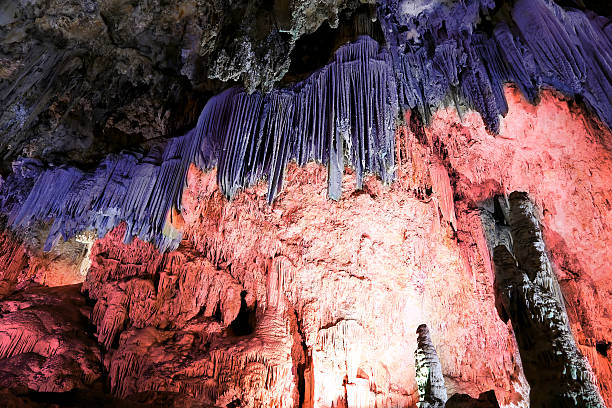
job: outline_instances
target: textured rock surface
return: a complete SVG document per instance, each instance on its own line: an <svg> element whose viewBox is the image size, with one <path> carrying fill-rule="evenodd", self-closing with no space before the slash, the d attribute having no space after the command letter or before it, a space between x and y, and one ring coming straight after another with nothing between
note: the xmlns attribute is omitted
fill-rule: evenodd
<svg viewBox="0 0 612 408"><path fill-rule="evenodd" d="M417 400L413 351L417 347L413 333L422 321L428 321L440 340L441 359L456 389L477 394L501 379L500 396L508 402L514 399L513 386L521 392L520 369L513 355L513 342L507 327L496 317L491 284L484 304L476 291L461 253L444 224L440 224L436 202L413 197L409 182L388 192L374 179L368 179L366 193L355 191L351 175L347 174L343 181L347 197L337 203L327 200L324 169L311 163L303 170L292 166L286 190L272 208L265 202L266 186L260 185L228 203L218 189L214 172L203 174L192 167L183 201L183 217L187 239L159 264L147 255L150 245L136 242L125 248L118 243L122 230L108 237L110 246L94 244L91 277L97 283L100 269L117 272L124 268L123 277L134 274L147 275L146 268L157 269L149 284L141 278L108 282L94 309L94 321L103 313L98 333L105 333L105 323L121 328L120 320L131 314L130 323L106 358L112 380L115 375L125 394L138 390L180 387L219 404L230 397L206 393L206 388L189 388L189 381L210 385L215 390L234 389L234 396L246 404L262 391L290 406L301 398L305 404L364 406L413 405ZM178 267L175 273L166 265L172 258L177 266L192 251L209 262L208 272L184 274L191 279L213 276L231 290L233 278L245 292L245 309L253 308L255 317L254 331L238 342L227 326L239 304L215 306L218 288L199 284L204 292L181 297L197 316L185 323L171 318L174 312L160 310L151 316L143 299L166 299L162 304L172 303L170 294L187 284L180 277L189 267ZM234 383L236 377L223 374L228 369L250 379L250 369L241 362L243 353L252 353L265 372L276 371L270 383L248 382ZM197 322L198 332L211 333L210 349L197 349L207 341L184 340L178 342L198 357L183 358L176 341ZM511 351L486 362L477 358L481 346ZM123 257L109 248L118 248L121 254L142 254L139 268L124 255L118 268L113 260ZM193 296L212 300L206 308L187 300ZM449 320L444 303L464 312ZM177 328L154 322L158 316L177 322ZM122 307L104 307L112 296ZM177 273L176 284L165 290L169 278ZM453 274L438 274L436 270L457 271ZM377 209L376 202L386 202L384 208ZM474 375L483 383L473 384ZM231 354L235 363L224 360ZM140 361L128 356L138 353ZM157 370L146 369L156 363ZM360 307L364 301L372 307ZM489 319L475 318L487 314Z"/></svg>
<svg viewBox="0 0 612 408"><path fill-rule="evenodd" d="M195 129L172 139L165 145L157 144L145 155L129 153L107 156L94 171L85 172L75 167L42 167L27 200L8 214L11 229L54 219L46 249L51 248L60 234L65 240L81 230L96 229L102 235L122 221L128 222L128 240L133 236L156 243L161 249L175 248L178 241L175 232L165 230L165 218L172 204L177 207L189 163L194 163L203 170L217 165L220 188L228 197L266 177L269 183L268 200L272 201L281 189L287 164L293 159L302 165L313 159L329 166L329 197L339 199L341 174L346 163L355 169L359 189L366 172L378 174L386 184L395 178L393 129L401 108L418 111L428 124L433 112L452 101L461 113L465 104L480 112L488 129L496 133L500 131L500 118L509 111L503 88L506 81L515 82L529 101L536 101L541 87L551 86L567 95L583 98L589 108L608 126L612 123L611 83L612 51L609 19L575 9L565 9L548 0L519 1L510 8L500 4L501 22L489 14L496 6L492 1L446 2L420 7L393 0L382 2L378 10L386 46L365 35L338 48L330 61L304 81L264 95L232 89L211 98L203 109ZM127 22L112 21L116 13L134 11L136 20L148 22L147 8L105 4L99 11L118 37L124 35L139 43L127 30ZM21 149L24 121L5 117L8 150ZM250 74L258 70L249 68L249 41L243 38L237 41L244 47L236 56ZM7 91L7 106L22 99L14 86ZM490 33L473 32L482 20L495 27ZM24 187L7 182L2 197ZM195 107L189 104L190 110L179 115L185 120L192 118ZM144 139L167 136L169 132L155 131ZM363 31L376 36L370 22ZM97 19L95 3L88 18ZM34 20L40 25L49 18L45 15ZM65 36L65 26L59 26L60 33ZM169 61L162 51L161 61ZM45 100L37 95L37 105ZM27 81L35 75L22 75ZM181 104L190 99L181 96ZM221 56L214 63L223 64ZM151 84L162 83L158 77ZM141 108L146 101L136 101ZM268 64L275 59L264 57ZM176 109L183 105L170 103Z"/></svg>
<svg viewBox="0 0 612 408"><path fill-rule="evenodd" d="M543 233L568 306L569 321L579 346L591 365L604 399L610 399L610 356L605 354L609 314L605 296L609 276L599 270L609 263L605 249L610 229L605 204L610 195L609 132L584 119L581 113L547 91L537 107L527 104L513 87L506 90L510 108L499 137L488 134L478 114L466 114L462 124L454 110L439 111L425 130L412 115L396 133L397 182L387 188L370 175L364 181L364 190L357 190L350 169L344 175L340 202L327 200L327 170L312 163L303 168L289 166L285 188L273 205L267 204L267 188L263 183L241 192L229 203L219 189L215 172L204 173L191 166L182 202L183 212L173 212L170 223L185 233L179 249L162 255L153 245L137 240L123 245L124 225L94 243L84 292L96 302L91 314L112 393L122 396L148 391L180 392L210 404L267 405L274 401L283 406L329 406L414 405L418 400L413 353L416 348L414 332L424 321L430 327L449 395L460 393L476 397L483 392L494 389L501 406L526 406L527 389L512 332L497 316L493 291L493 270L483 227L487 226L480 209L485 199L516 189L528 191L542 211ZM20 246L9 240L3 246L7 264L22 272ZM583 216L598 212L599 237L592 237L592 218ZM566 156L581 157L582 161L569 161Z"/></svg>
<svg viewBox="0 0 612 408"><path fill-rule="evenodd" d="M493 138L483 130L481 119L476 115L466 115L462 124L458 124L458 115L452 111L440 111L434 118L432 125L426 132L431 144L436 147L453 177L455 195L474 201L474 205L495 194L508 194L512 191L524 191L534 200L541 220L544 240L550 251L551 261L565 299L571 327L581 352L587 357L596 375L601 392L608 406L612 403L611 355L605 352L605 346L597 350L597 344L606 345L611 335L610 270L612 270L612 253L607 249L612 241L612 223L610 205L612 170L612 159L609 146L610 132L584 117L582 111L570 103L557 99L552 93L545 93L537 106L528 105L516 90L510 88L505 92L512 108L502 123L500 137ZM483 241L479 246L487 247Z"/></svg>
<svg viewBox="0 0 612 408"><path fill-rule="evenodd" d="M503 406L526 406L529 393L512 328L499 318L496 308L492 248L512 248L525 275L511 275L496 304L506 303L524 359L534 405L544 405L571 376L592 382L589 392L571 391L595 402L596 387L608 405L612 405L612 277L612 144L611 25L609 19L542 0L498 4L487 0L427 2L390 0L359 8L348 34L330 28L358 8L356 1L208 2L34 0L0 4L0 146L2 169L0 208L4 229L0 238L0 384L11 388L6 400L32 405L100 397L100 403L162 405L378 407L415 405L419 399L414 357L416 328L426 324L438 354L436 385L445 382L450 404L499 402ZM534 200L543 236L525 246L513 228L505 197L512 191L524 191ZM313 65L290 71L291 49L302 52L323 38L328 44ZM290 69L285 85L317 69L307 80L264 94L250 90L269 89ZM208 78L242 82L246 90L235 88L212 97L202 111L204 96L230 86ZM549 91L538 92L552 86L568 97L581 97L594 116ZM516 287L518 279L539 280L534 291ZM83 292L93 304L90 312L76 286L61 286L83 281ZM538 339L539 355L526 350L529 336ZM550 351L562 349L562 362L555 365ZM327 19L326 27L298 43L300 37L317 29ZM567 304L569 330L563 312L562 297Z"/></svg>
<svg viewBox="0 0 612 408"><path fill-rule="evenodd" d="M418 408L442 408L446 406L447 396L441 365L430 336L429 331L426 325L422 324L417 329L417 349L415 352L416 378L419 394Z"/></svg>
<svg viewBox="0 0 612 408"><path fill-rule="evenodd" d="M90 387L102 377L101 356L97 345L85 330L90 309L85 305L85 300L79 293L79 284L57 288L34 286L7 297L0 302L0 385L14 389L53 392L69 391L74 388Z"/></svg>
<svg viewBox="0 0 612 408"><path fill-rule="evenodd" d="M200 109L189 81L181 76L180 71L183 66L193 65L193 61L181 61L181 48L186 58L197 51L199 45L196 28L207 25L206 17L197 17L195 2L185 1L163 5L158 1L148 2L110 1L37 0L5 3L0 11L0 107L0 128L4 136L0 142L3 172L16 156L25 155L55 162L69 162L87 165L100 159L105 152L137 146L149 139L170 136L191 122Z"/></svg>
<svg viewBox="0 0 612 408"><path fill-rule="evenodd" d="M39 250L32 249L40 246L40 242L33 236L33 240L25 244L13 233L3 230L0 234L0 299L12 293L17 289L22 289L33 283L48 286L59 286L80 283L85 279L85 271L84 266L89 255L86 246L72 240L61 244L46 254Z"/></svg>
<svg viewBox="0 0 612 408"><path fill-rule="evenodd" d="M194 123L207 93L222 90L225 85L208 77L219 78L225 81L240 80L248 89L269 88L282 77L289 67L290 53L299 37L315 30L326 20L335 26L343 9L354 10L360 2L343 0L281 1L270 2L252 1L221 2L200 0L163 1L93 0L35 0L3 3L0 7L0 128L4 136L0 142L2 170L6 171L13 159L20 155L40 158L47 161L88 165L101 159L105 153L146 144L149 140L173 136Z"/></svg>
<svg viewBox="0 0 612 408"><path fill-rule="evenodd" d="M492 249L495 266L495 285L500 317L511 320L521 355L525 375L531 387L530 407L571 407L575 406L604 407L590 368L579 351L570 330L562 294L548 258L535 208L525 193L512 192L509 197L508 220L512 238L512 246L499 245Z"/></svg>

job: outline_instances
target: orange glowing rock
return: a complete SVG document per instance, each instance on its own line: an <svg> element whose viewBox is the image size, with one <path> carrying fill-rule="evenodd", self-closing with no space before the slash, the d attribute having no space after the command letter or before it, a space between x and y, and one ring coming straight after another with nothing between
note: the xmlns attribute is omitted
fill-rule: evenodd
<svg viewBox="0 0 612 408"><path fill-rule="evenodd" d="M414 356L417 326L427 323L441 366L449 398L458 393L477 396L492 389L501 406L528 406L529 388L524 378L511 326L502 322L495 307L494 274L479 208L484 200L516 190L527 192L539 209L545 240L566 300L573 333L593 369L606 404L612 404L611 300L612 228L612 135L551 92L542 92L540 104L532 107L512 87L505 89L510 108L497 137L489 134L477 113L466 114L462 123L454 109L439 110L424 130L410 114L396 132L397 181L386 187L374 176L365 177L363 190L357 190L351 169L345 169L340 201L327 199L327 170L318 164L290 165L285 174L284 189L273 204L267 204L267 188L263 182L246 189L229 202L219 191L215 171L203 172L191 166L180 212L173 210L168 216L168 225L184 234L178 250L162 255L153 245L137 240L123 244L123 224L91 246L91 265L82 289L96 303L91 314L113 394L123 397L145 391L183 392L211 405L335 407L414 406L418 400ZM25 273L29 264L19 244L0 240L0 264L6 266L5 276Z"/></svg>

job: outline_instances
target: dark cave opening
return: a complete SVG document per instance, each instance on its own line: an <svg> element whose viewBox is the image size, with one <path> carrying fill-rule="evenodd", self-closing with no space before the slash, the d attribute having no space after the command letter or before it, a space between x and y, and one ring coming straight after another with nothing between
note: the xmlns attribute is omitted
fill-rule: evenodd
<svg viewBox="0 0 612 408"><path fill-rule="evenodd" d="M220 323L222 322L221 303L222 302L218 302L212 317L216 322Z"/></svg>
<svg viewBox="0 0 612 408"><path fill-rule="evenodd" d="M597 342L596 343L596 351L603 356L606 357L608 356L608 352L610 349L612 345L612 343L604 341L599 341Z"/></svg>
<svg viewBox="0 0 612 408"><path fill-rule="evenodd" d="M302 80L318 69L326 65L332 58L337 48L341 45L355 40L358 36L367 35L381 43L385 43L382 29L378 20L372 21L372 11L368 5L360 5L353 13L345 12L339 19L338 27L332 28L327 20L313 33L301 36L296 42L290 56L290 67L281 82L285 84Z"/></svg>
<svg viewBox="0 0 612 408"><path fill-rule="evenodd" d="M230 403L225 406L228 408L236 408L241 406L242 404L242 403L240 399L236 399L230 402Z"/></svg>
<svg viewBox="0 0 612 408"><path fill-rule="evenodd" d="M232 335L239 336L243 336L247 335L252 334L255 328L256 322L256 304L249 308L246 302L247 291L241 291L241 304L239 312L237 316L234 320L230 325L230 331Z"/></svg>
<svg viewBox="0 0 612 408"><path fill-rule="evenodd" d="M506 217L503 210L501 205L500 200L504 200L506 199L502 196L499 195L494 197L493 201L493 205L494 209L493 216L497 224L504 226L508 225L506 221Z"/></svg>
<svg viewBox="0 0 612 408"><path fill-rule="evenodd" d="M557 4L565 8L575 8L583 11L588 10L592 11L599 15L608 17L612 16L612 2L605 0L554 0Z"/></svg>
<svg viewBox="0 0 612 408"><path fill-rule="evenodd" d="M289 78L306 78L308 74L325 65L329 60L333 54L335 46L334 42L335 30L330 27L326 20L314 33L302 36L297 40L290 57L291 61L289 70L285 76Z"/></svg>

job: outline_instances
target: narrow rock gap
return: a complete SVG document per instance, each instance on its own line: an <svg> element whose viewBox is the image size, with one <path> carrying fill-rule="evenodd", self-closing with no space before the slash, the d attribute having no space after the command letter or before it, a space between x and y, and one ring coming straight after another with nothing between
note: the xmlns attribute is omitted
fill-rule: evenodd
<svg viewBox="0 0 612 408"><path fill-rule="evenodd" d="M312 371L312 357L306 343L306 338L302 328L302 324L298 315L297 310L293 309L293 317L295 322L294 347L298 349L293 351L294 364L296 368L297 378L297 386L299 398L299 407L304 408L308 408L312 406L312 396L306 394L313 388L308 377Z"/></svg>
<svg viewBox="0 0 612 408"><path fill-rule="evenodd" d="M231 334L235 336L245 336L253 333L256 325L256 303L252 307L248 307L246 300L247 291L241 291L241 304L239 312L237 316L234 320L230 325L229 329Z"/></svg>

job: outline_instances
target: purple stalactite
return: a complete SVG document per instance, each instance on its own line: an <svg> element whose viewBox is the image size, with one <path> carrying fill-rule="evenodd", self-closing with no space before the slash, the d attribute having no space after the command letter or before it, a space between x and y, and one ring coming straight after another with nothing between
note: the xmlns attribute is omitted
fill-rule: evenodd
<svg viewBox="0 0 612 408"><path fill-rule="evenodd" d="M582 95L589 106L608 126L612 125L612 27L609 19L574 10L565 10L548 0L518 0L512 11L514 21L498 23L491 36L473 31L478 23L495 5L491 0L469 0L453 3L431 3L414 16L397 0L385 0L379 4L378 15L387 43L384 47L365 35L339 48L331 62L305 80L287 89L275 90L265 95L232 88L210 99L202 111L195 129L145 154L127 153L109 155L94 172L85 172L69 167L46 167L31 158L15 161L14 171L0 187L0 211L7 215L10 227L18 229L40 222L52 222L45 249L49 249L60 237L67 239L84 230L95 229L101 236L124 220L127 224L126 242L136 236L155 243L161 250L176 248L181 237L167 228L166 217L173 205L178 209L190 163L204 170L217 166L219 189L230 199L240 190L264 179L268 181L268 201L272 202L281 190L287 164L294 159L300 166L312 160L328 166L328 196L337 201L341 196L341 183L345 164L354 167L359 188L366 173L376 174L387 184L395 177L394 140L395 123L403 109L416 109L428 123L433 112L451 99L459 108L459 98L480 112L487 127L495 133L508 109L503 90L504 83L513 81L531 102L535 101L540 86L553 87L571 96Z"/></svg>

